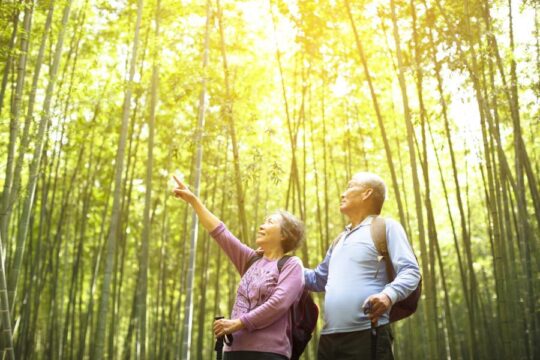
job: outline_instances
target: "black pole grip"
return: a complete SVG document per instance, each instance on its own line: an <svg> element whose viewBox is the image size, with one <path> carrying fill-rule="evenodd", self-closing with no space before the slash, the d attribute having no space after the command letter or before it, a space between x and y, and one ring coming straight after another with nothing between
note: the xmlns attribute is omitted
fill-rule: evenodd
<svg viewBox="0 0 540 360"><path fill-rule="evenodd" d="M216 338L215 348L214 349L216 352L216 359L218 360L222 360L224 343L224 337L222 336ZM224 316L216 316L215 318L214 316L214 321L216 321L224 318Z"/></svg>

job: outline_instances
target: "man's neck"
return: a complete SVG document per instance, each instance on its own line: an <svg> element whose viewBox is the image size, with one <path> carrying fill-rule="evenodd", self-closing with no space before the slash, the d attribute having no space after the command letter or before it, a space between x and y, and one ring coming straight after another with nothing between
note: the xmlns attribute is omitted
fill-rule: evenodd
<svg viewBox="0 0 540 360"><path fill-rule="evenodd" d="M358 213L351 215L348 216L350 221L351 227L351 229L353 229L360 224L369 216L375 215L377 215L369 212L360 212L362 213Z"/></svg>

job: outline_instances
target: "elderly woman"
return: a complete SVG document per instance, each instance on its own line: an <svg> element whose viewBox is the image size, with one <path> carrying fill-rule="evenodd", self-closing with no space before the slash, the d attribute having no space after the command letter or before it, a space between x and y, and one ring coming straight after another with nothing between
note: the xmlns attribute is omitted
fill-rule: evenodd
<svg viewBox="0 0 540 360"><path fill-rule="evenodd" d="M303 265L298 257L289 257L279 272L278 262L287 253L297 248L304 235L304 227L302 222L288 212L280 211L269 216L259 228L256 243L264 251L264 255L256 261L256 252L236 238L216 216L210 212L196 196L180 181L175 177L178 186L173 190L175 196L187 202L195 211L201 223L228 256L242 277L241 278L232 312L231 319L223 319L215 321L213 329L216 337L234 333L233 344L224 346L224 360L265 359L290 359L292 350L291 337L291 320L288 309L299 299L304 287Z"/></svg>

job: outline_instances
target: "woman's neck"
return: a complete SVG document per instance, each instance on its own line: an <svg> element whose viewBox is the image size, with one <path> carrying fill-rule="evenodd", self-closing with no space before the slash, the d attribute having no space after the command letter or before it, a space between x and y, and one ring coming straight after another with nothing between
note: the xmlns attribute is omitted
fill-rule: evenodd
<svg viewBox="0 0 540 360"><path fill-rule="evenodd" d="M277 260L281 259L284 255L284 253L282 249L280 248L276 248L264 249L263 247L264 253L264 257L270 260Z"/></svg>

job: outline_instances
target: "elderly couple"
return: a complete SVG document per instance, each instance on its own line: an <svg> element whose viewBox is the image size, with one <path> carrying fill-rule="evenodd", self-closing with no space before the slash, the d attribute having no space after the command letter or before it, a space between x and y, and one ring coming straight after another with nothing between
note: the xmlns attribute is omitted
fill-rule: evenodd
<svg viewBox="0 0 540 360"><path fill-rule="evenodd" d="M225 347L224 359L290 359L292 346L290 341L291 323L289 309L299 298L304 288L311 291L325 291L324 312L324 325L319 341L318 360L355 359L371 359L374 352L378 359L392 359L392 337L388 316L391 305L406 298L418 286L420 275L418 265L403 228L399 223L390 219L386 219L386 234L388 251L395 274L394 280L388 283L387 271L372 240L370 228L374 215L380 214L386 193L385 183L378 175L362 172L354 175L341 195L340 210L348 219L350 223L328 250L324 260L314 269L304 269L300 259L296 257L289 258L279 271L277 264L284 255L298 247L304 236L304 227L302 222L288 212L279 211L269 216L259 228L256 243L264 252L264 256L253 264L251 260L256 252L236 238L217 217L208 210L203 204L182 182L175 178L178 185L174 190L174 195L191 205L197 214L201 223L228 256L242 277L230 319L217 320L213 327L216 337L234 333L234 344ZM371 324L376 324L377 339L373 349ZM363 309L370 304L371 312L365 316Z"/></svg>

